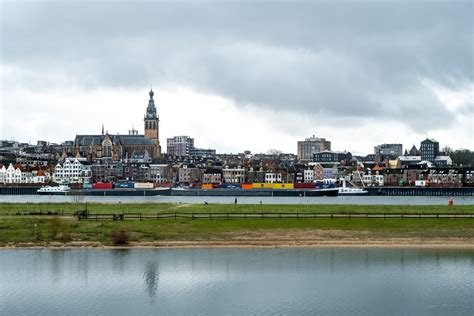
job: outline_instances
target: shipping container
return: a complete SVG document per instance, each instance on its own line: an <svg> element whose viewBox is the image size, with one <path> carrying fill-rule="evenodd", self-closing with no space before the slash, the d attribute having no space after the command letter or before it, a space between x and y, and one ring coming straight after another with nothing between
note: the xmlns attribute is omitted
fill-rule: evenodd
<svg viewBox="0 0 474 316"><path fill-rule="evenodd" d="M252 189L252 184L250 183L245 183L241 185L242 189Z"/></svg>
<svg viewBox="0 0 474 316"><path fill-rule="evenodd" d="M113 184L112 183L98 182L97 183L93 183L92 188L95 189L112 189Z"/></svg>
<svg viewBox="0 0 474 316"><path fill-rule="evenodd" d="M134 188L134 183L130 182L117 182L119 183L114 183L114 188L118 189L123 188L130 189Z"/></svg>
<svg viewBox="0 0 474 316"><path fill-rule="evenodd" d="M313 183L294 183L294 188L297 189L313 189L315 186L315 184Z"/></svg>
<svg viewBox="0 0 474 316"><path fill-rule="evenodd" d="M252 183L252 188L257 189L255 188L266 189L273 189L273 183Z"/></svg>
<svg viewBox="0 0 474 316"><path fill-rule="evenodd" d="M213 184L202 184L202 189L213 189Z"/></svg>
<svg viewBox="0 0 474 316"><path fill-rule="evenodd" d="M153 183L134 183L134 188L137 189L153 189L154 187Z"/></svg>
<svg viewBox="0 0 474 316"><path fill-rule="evenodd" d="M427 186L427 181L423 180L416 180L415 182L415 186L419 187L423 187Z"/></svg>
<svg viewBox="0 0 474 316"><path fill-rule="evenodd" d="M91 183L84 183L83 185L83 189L92 189L92 187L93 187Z"/></svg>
<svg viewBox="0 0 474 316"><path fill-rule="evenodd" d="M230 189L234 188L237 189L241 188L240 184L238 183L223 183L222 185L221 183L221 188L226 188Z"/></svg>
<svg viewBox="0 0 474 316"><path fill-rule="evenodd" d="M156 182L155 181L154 185L157 189L158 188L164 187L169 188L173 186L173 183L169 182L158 183Z"/></svg>
<svg viewBox="0 0 474 316"><path fill-rule="evenodd" d="M274 183L273 185L273 189L293 189L294 187L293 183Z"/></svg>

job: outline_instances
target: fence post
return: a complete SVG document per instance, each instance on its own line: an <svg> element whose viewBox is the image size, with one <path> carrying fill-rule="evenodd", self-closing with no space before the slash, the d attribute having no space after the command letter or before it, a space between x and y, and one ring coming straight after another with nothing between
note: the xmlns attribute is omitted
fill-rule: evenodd
<svg viewBox="0 0 474 316"><path fill-rule="evenodd" d="M194 212L192 212L192 220L194 220L195 219Z"/></svg>
<svg viewBox="0 0 474 316"><path fill-rule="evenodd" d="M227 215L227 219L229 219L229 213L225 214Z"/></svg>
<svg viewBox="0 0 474 316"><path fill-rule="evenodd" d="M177 218L177 213L175 211L174 215L175 221Z"/></svg>
<svg viewBox="0 0 474 316"><path fill-rule="evenodd" d="M140 222L142 219L142 215L143 214L139 213Z"/></svg>
<svg viewBox="0 0 474 316"><path fill-rule="evenodd" d="M212 213L209 213L209 218L211 221L212 217Z"/></svg>
<svg viewBox="0 0 474 316"><path fill-rule="evenodd" d="M297 214L297 219L299 219L299 213L297 211L296 216Z"/></svg>

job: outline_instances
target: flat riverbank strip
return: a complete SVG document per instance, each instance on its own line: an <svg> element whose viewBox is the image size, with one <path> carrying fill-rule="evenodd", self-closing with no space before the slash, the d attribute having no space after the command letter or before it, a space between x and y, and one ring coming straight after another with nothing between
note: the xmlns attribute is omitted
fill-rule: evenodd
<svg viewBox="0 0 474 316"><path fill-rule="evenodd" d="M74 247L82 245L91 245L110 246L114 244L113 236L118 232L124 232L127 238L126 245L139 246L144 244L161 245L181 244L207 246L217 245L242 246L317 246L321 244L331 244L355 245L368 243L400 244L400 240L409 240L418 245L441 244L474 244L474 209L473 205L439 206L381 205L231 205L215 204L211 205L193 204L87 204L87 213L97 215L97 220L79 220L73 215L79 211L85 211L86 205L73 203L59 204L10 204L0 204L0 247L27 246L42 246ZM130 220L112 220L114 215L123 215L125 219L136 216ZM103 215L105 220L98 220ZM172 217L165 218L166 214Z"/></svg>

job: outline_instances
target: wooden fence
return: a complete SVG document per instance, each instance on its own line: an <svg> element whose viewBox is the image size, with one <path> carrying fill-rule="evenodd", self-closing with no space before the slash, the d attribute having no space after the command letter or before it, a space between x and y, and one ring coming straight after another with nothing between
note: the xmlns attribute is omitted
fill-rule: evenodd
<svg viewBox="0 0 474 316"><path fill-rule="evenodd" d="M205 219L209 220L226 219L319 219L323 218L328 219L355 219L359 218L374 219L464 219L474 219L474 214L454 213L422 213L418 214L410 213L300 213L296 212L278 213L273 212L261 213L201 213L177 212L150 214L134 213L112 214L92 214L84 212L80 212L75 215L80 220L111 220L115 221L132 220L149 220L172 219L183 219L200 220Z"/></svg>

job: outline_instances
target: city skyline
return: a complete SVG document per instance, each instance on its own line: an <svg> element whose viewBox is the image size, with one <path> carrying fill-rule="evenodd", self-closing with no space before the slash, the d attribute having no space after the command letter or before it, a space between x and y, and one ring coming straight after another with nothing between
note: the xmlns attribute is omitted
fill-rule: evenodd
<svg viewBox="0 0 474 316"><path fill-rule="evenodd" d="M402 143L405 150L427 138L434 138L444 147L473 149L473 94L472 2L439 3L407 2L402 6L391 3L301 3L297 5L266 3L250 6L243 3L189 3L185 4L155 3L126 4L110 3L15 3L6 1L1 3L1 119L0 138L33 143L40 139L57 143L74 139L76 134L99 134L102 124L111 134L126 133L133 127L142 132L148 92L152 84L160 123L160 142L178 135L189 135L195 139L197 148L215 148L219 152L265 152L272 149L296 153L296 142L314 135L330 140L334 151L346 150L356 154L372 153L375 145L386 143ZM103 15L108 15L108 23L103 23Z"/></svg>

